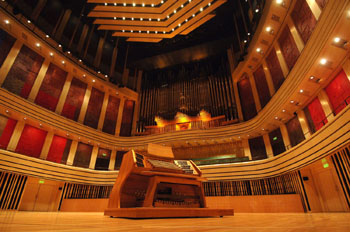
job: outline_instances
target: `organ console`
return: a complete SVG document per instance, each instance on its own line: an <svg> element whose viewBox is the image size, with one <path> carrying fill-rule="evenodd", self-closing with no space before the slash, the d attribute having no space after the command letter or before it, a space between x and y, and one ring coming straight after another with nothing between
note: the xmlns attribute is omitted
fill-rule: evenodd
<svg viewBox="0 0 350 232"><path fill-rule="evenodd" d="M204 193L202 185L203 178L201 172L192 161L184 160L175 160L171 148L153 144L149 144L147 154L139 154L132 150L128 152L124 155L120 170L117 178L110 195L108 207L103 214L113 217L138 218L182 217L203 217L233 215L233 209L216 209L206 208Z"/></svg>

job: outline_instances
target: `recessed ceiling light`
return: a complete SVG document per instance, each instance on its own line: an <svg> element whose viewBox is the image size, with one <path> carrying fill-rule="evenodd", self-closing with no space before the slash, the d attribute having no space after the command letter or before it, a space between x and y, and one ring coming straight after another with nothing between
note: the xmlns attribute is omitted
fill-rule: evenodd
<svg viewBox="0 0 350 232"><path fill-rule="evenodd" d="M261 52L261 48L257 48L256 50L257 52Z"/></svg>
<svg viewBox="0 0 350 232"><path fill-rule="evenodd" d="M299 92L302 93L305 91L302 89L300 89Z"/></svg>
<svg viewBox="0 0 350 232"><path fill-rule="evenodd" d="M126 3L123 3L124 6L126 6Z"/></svg>
<svg viewBox="0 0 350 232"><path fill-rule="evenodd" d="M291 100L290 103L293 104L294 102L294 100Z"/></svg>
<svg viewBox="0 0 350 232"><path fill-rule="evenodd" d="M154 7L154 4L152 2L151 6Z"/></svg>
<svg viewBox="0 0 350 232"><path fill-rule="evenodd" d="M340 38L339 37L335 37L334 40L335 44L336 43L340 42Z"/></svg>
<svg viewBox="0 0 350 232"><path fill-rule="evenodd" d="M277 121L279 119L276 115L275 118Z"/></svg>
<svg viewBox="0 0 350 232"><path fill-rule="evenodd" d="M133 3L134 8L136 5L136 3Z"/></svg>
<svg viewBox="0 0 350 232"><path fill-rule="evenodd" d="M267 28L266 26L266 31L269 32L271 31L271 27L269 25Z"/></svg>
<svg viewBox="0 0 350 232"><path fill-rule="evenodd" d="M36 43L36 45L35 43L36 47L40 47L40 43Z"/></svg>
<svg viewBox="0 0 350 232"><path fill-rule="evenodd" d="M250 36L250 32L248 32L247 35Z"/></svg>
<svg viewBox="0 0 350 232"><path fill-rule="evenodd" d="M312 76L309 76L311 77L308 79L312 80L316 77Z"/></svg>
<svg viewBox="0 0 350 232"><path fill-rule="evenodd" d="M278 4L282 4L283 0L276 0L277 5Z"/></svg>
<svg viewBox="0 0 350 232"><path fill-rule="evenodd" d="M143 21L143 18L140 18L141 21Z"/></svg>
<svg viewBox="0 0 350 232"><path fill-rule="evenodd" d="M145 3L142 3L143 8L145 5Z"/></svg>
<svg viewBox="0 0 350 232"><path fill-rule="evenodd" d="M124 20L125 20L125 17L121 18Z"/></svg>
<svg viewBox="0 0 350 232"><path fill-rule="evenodd" d="M160 21L160 18L156 19L159 21Z"/></svg>
<svg viewBox="0 0 350 232"><path fill-rule="evenodd" d="M5 21L4 19L5 24L9 24L10 22L10 21L6 19Z"/></svg>
<svg viewBox="0 0 350 232"><path fill-rule="evenodd" d="M131 20L134 20L134 18L131 18Z"/></svg>
<svg viewBox="0 0 350 232"><path fill-rule="evenodd" d="M168 18L171 16L167 15L167 19Z"/></svg>
<svg viewBox="0 0 350 232"><path fill-rule="evenodd" d="M62 64L65 64L65 61L63 59Z"/></svg>
<svg viewBox="0 0 350 232"><path fill-rule="evenodd" d="M323 65L325 65L327 63L327 59L323 58L320 60L320 64Z"/></svg>
<svg viewBox="0 0 350 232"><path fill-rule="evenodd" d="M123 32L125 32L124 28L122 31Z"/></svg>
<svg viewBox="0 0 350 232"><path fill-rule="evenodd" d="M54 54L51 52L48 54L52 57Z"/></svg>
<svg viewBox="0 0 350 232"><path fill-rule="evenodd" d="M114 20L118 19L116 18L118 17L114 17Z"/></svg>
<svg viewBox="0 0 350 232"><path fill-rule="evenodd" d="M181 7L183 8L184 6L182 3Z"/></svg>
<svg viewBox="0 0 350 232"><path fill-rule="evenodd" d="M86 74L83 74L84 79L86 76Z"/></svg>
<svg viewBox="0 0 350 232"><path fill-rule="evenodd" d="M255 12L258 13L259 11L258 7L256 10L255 8Z"/></svg>
<svg viewBox="0 0 350 232"><path fill-rule="evenodd" d="M178 11L175 10L172 12L176 13Z"/></svg>
<svg viewBox="0 0 350 232"><path fill-rule="evenodd" d="M79 58L79 62L82 62L81 58L80 60Z"/></svg>
<svg viewBox="0 0 350 232"><path fill-rule="evenodd" d="M200 8L201 13L203 10L203 8Z"/></svg>
<svg viewBox="0 0 350 232"><path fill-rule="evenodd" d="M66 53L71 54L71 52L69 51Z"/></svg>
<svg viewBox="0 0 350 232"><path fill-rule="evenodd" d="M282 112L286 112L285 108L284 110L283 108Z"/></svg>
<svg viewBox="0 0 350 232"><path fill-rule="evenodd" d="M247 40L242 41L245 43L247 43Z"/></svg>
<svg viewBox="0 0 350 232"><path fill-rule="evenodd" d="M26 20L28 21L26 22L30 24L32 22L30 20Z"/></svg>
<svg viewBox="0 0 350 232"><path fill-rule="evenodd" d="M63 46L60 44L57 46L61 48Z"/></svg>
<svg viewBox="0 0 350 232"><path fill-rule="evenodd" d="M149 33L149 31L146 32Z"/></svg>
<svg viewBox="0 0 350 232"><path fill-rule="evenodd" d="M114 6L117 6L117 3L114 3Z"/></svg>
<svg viewBox="0 0 350 232"><path fill-rule="evenodd" d="M149 18L149 22L150 21L153 19Z"/></svg>
<svg viewBox="0 0 350 232"><path fill-rule="evenodd" d="M211 3L208 3L208 6L211 6Z"/></svg>
<svg viewBox="0 0 350 232"><path fill-rule="evenodd" d="M49 38L49 35L46 35L46 38Z"/></svg>
<svg viewBox="0 0 350 232"><path fill-rule="evenodd" d="M95 79L93 79L92 82L95 83Z"/></svg>
<svg viewBox="0 0 350 232"><path fill-rule="evenodd" d="M103 4L106 6L109 4L105 3Z"/></svg>
<svg viewBox="0 0 350 232"><path fill-rule="evenodd" d="M106 79L108 76L109 75L105 75Z"/></svg>
<svg viewBox="0 0 350 232"><path fill-rule="evenodd" d="M129 31L132 33L133 33L133 30Z"/></svg>

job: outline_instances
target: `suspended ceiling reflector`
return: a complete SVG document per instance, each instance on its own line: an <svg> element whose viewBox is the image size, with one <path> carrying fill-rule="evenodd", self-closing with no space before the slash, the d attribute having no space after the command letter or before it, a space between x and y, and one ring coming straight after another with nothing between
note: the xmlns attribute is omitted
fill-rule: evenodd
<svg viewBox="0 0 350 232"><path fill-rule="evenodd" d="M213 11L228 0L125 0L121 1L117 0L86 0L90 3L95 3L96 5L92 11L87 16L95 18L94 24L98 24L98 30L108 30L113 31L113 36L120 37L127 37L127 41L134 42L151 42L156 43L165 38L169 39L174 37L179 34L186 35L214 17Z"/></svg>

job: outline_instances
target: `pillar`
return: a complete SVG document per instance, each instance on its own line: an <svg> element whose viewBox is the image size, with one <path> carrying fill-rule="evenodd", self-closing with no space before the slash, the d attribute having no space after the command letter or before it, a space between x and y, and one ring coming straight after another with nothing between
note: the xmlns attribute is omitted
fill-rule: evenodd
<svg viewBox="0 0 350 232"><path fill-rule="evenodd" d="M90 160L89 168L91 169L95 169L96 162L99 148L98 146L93 146L93 148Z"/></svg>
<svg viewBox="0 0 350 232"><path fill-rule="evenodd" d="M267 133L262 136L264 141L266 151L267 155L268 159L269 158L273 157L273 151L270 140L269 136Z"/></svg>
<svg viewBox="0 0 350 232"><path fill-rule="evenodd" d="M16 58L19 53L21 48L22 48L23 42L22 42L17 39L10 51L3 64L0 69L0 86L2 86L2 85Z"/></svg>
<svg viewBox="0 0 350 232"><path fill-rule="evenodd" d="M321 9L315 0L306 0L306 1L308 4L312 12L316 19L317 20L318 20L321 14Z"/></svg>
<svg viewBox="0 0 350 232"><path fill-rule="evenodd" d="M267 66L265 59L263 59L262 64L265 76L269 90L270 96L272 97L275 93L276 92L273 82L271 74Z"/></svg>
<svg viewBox="0 0 350 232"><path fill-rule="evenodd" d="M89 84L86 90L83 102L78 119L79 124L80 123L83 123L85 118L86 113L88 104L89 102L90 97L92 88L92 85Z"/></svg>
<svg viewBox="0 0 350 232"><path fill-rule="evenodd" d="M298 119L300 123L302 130L306 139L309 139L307 138L311 137L311 131L309 127L305 113L303 110L299 110L297 113Z"/></svg>
<svg viewBox="0 0 350 232"><path fill-rule="evenodd" d="M55 112L58 114L61 114L67 97L69 89L70 89L71 84L73 77L74 76L70 73L69 72L67 77L59 98L59 100L57 104Z"/></svg>
<svg viewBox="0 0 350 232"><path fill-rule="evenodd" d="M10 139L9 143L7 147L7 150L11 151L15 151L17 146L23 130L25 125L25 121L17 121L14 131Z"/></svg>
<svg viewBox="0 0 350 232"><path fill-rule="evenodd" d="M261 105L258 92L256 87L256 83L252 73L250 72L248 72L249 79L251 86L252 91L254 99L255 105L257 111L258 113L261 109L262 108Z"/></svg>
<svg viewBox="0 0 350 232"><path fill-rule="evenodd" d="M46 136L42 150L39 158L42 159L46 160L48 155L49 151L54 135L55 134L51 131L49 131Z"/></svg>
<svg viewBox="0 0 350 232"><path fill-rule="evenodd" d="M72 12L69 8L68 10L65 10L64 14L56 32L54 38L58 41L60 40L64 30L66 26Z"/></svg>
<svg viewBox="0 0 350 232"><path fill-rule="evenodd" d="M123 96L120 100L120 102L118 112L118 116L116 125L115 134L117 136L119 136L121 127L123 112L125 102L125 98Z"/></svg>
<svg viewBox="0 0 350 232"><path fill-rule="evenodd" d="M78 145L78 141L74 140L72 140L72 141L69 153L67 160L67 163L65 164L69 165L73 165L74 160Z"/></svg>
<svg viewBox="0 0 350 232"><path fill-rule="evenodd" d="M98 128L96 129L101 130L102 130L104 123L107 107L108 106L109 94L108 92L105 92L104 97L103 103L100 115L98 124Z"/></svg>
<svg viewBox="0 0 350 232"><path fill-rule="evenodd" d="M48 69L50 62L50 60L49 59L45 59L39 71L38 75L35 80L32 88L29 94L28 99L30 101L34 102L36 98L42 83Z"/></svg>
<svg viewBox="0 0 350 232"><path fill-rule="evenodd" d="M115 148L112 148L111 156L110 159L109 166L108 170L112 171L113 169L114 171L116 159L116 154L117 152Z"/></svg>
<svg viewBox="0 0 350 232"><path fill-rule="evenodd" d="M281 124L280 127L280 129L282 137L286 150L289 150L291 148L291 144L287 128L285 124Z"/></svg>
<svg viewBox="0 0 350 232"><path fill-rule="evenodd" d="M249 145L249 143L248 139L243 139L242 142L243 147L244 151L244 155L250 159L248 160L252 160L252 157Z"/></svg>
<svg viewBox="0 0 350 232"><path fill-rule="evenodd" d="M243 115L242 108L240 100L239 93L238 89L237 82L234 81L233 84L234 92L236 107L237 107L238 117L239 121L244 121Z"/></svg>
<svg viewBox="0 0 350 232"><path fill-rule="evenodd" d="M326 116L328 121L333 119L334 117L332 106L329 99L327 94L324 89L321 89L317 96L320 102L324 112Z"/></svg>
<svg viewBox="0 0 350 232"><path fill-rule="evenodd" d="M301 53L305 45L304 42L301 37L297 29L296 28L294 23L290 16L288 16L287 19L287 23L293 38L300 53Z"/></svg>
<svg viewBox="0 0 350 232"><path fill-rule="evenodd" d="M274 45L274 46L278 60L284 76L286 78L289 72L289 69L284 58L279 45L277 41Z"/></svg>

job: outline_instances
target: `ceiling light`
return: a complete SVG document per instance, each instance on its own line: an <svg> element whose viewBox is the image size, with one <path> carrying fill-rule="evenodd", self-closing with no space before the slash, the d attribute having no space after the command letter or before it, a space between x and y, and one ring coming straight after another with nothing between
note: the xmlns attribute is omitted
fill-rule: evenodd
<svg viewBox="0 0 350 232"><path fill-rule="evenodd" d="M122 30L122 32L125 32L125 30Z"/></svg>
<svg viewBox="0 0 350 232"><path fill-rule="evenodd" d="M299 92L302 93L305 91L302 89L300 89Z"/></svg>
<svg viewBox="0 0 350 232"><path fill-rule="evenodd" d="M162 4L165 2L162 0L161 3Z"/></svg>
<svg viewBox="0 0 350 232"><path fill-rule="evenodd" d="M96 72L99 74L102 72L100 71Z"/></svg>
<svg viewBox="0 0 350 232"><path fill-rule="evenodd" d="M126 6L126 3L122 4L125 6Z"/></svg>
<svg viewBox="0 0 350 232"><path fill-rule="evenodd" d="M335 44L336 43L340 42L340 38L339 37L335 37L334 40Z"/></svg>
<svg viewBox="0 0 350 232"><path fill-rule="evenodd" d="M134 20L134 18L131 18L131 20Z"/></svg>
<svg viewBox="0 0 350 232"><path fill-rule="evenodd" d="M124 20L125 20L125 17L121 18Z"/></svg>
<svg viewBox="0 0 350 232"><path fill-rule="evenodd" d="M174 14L178 11L174 10L174 12L173 10Z"/></svg>
<svg viewBox="0 0 350 232"><path fill-rule="evenodd" d="M282 4L283 0L276 0L277 5L278 4Z"/></svg>
<svg viewBox="0 0 350 232"><path fill-rule="evenodd" d="M188 22L188 19L186 19L185 22Z"/></svg>
<svg viewBox="0 0 350 232"><path fill-rule="evenodd" d="M192 17L195 17L195 14L193 14Z"/></svg>
<svg viewBox="0 0 350 232"><path fill-rule="evenodd" d="M35 43L36 47L40 47L40 43L36 43L36 45Z"/></svg>
<svg viewBox="0 0 350 232"><path fill-rule="evenodd" d="M69 51L66 53L71 54L71 52Z"/></svg>
<svg viewBox="0 0 350 232"><path fill-rule="evenodd" d="M159 31L155 31L155 34L159 33L157 32Z"/></svg>
<svg viewBox="0 0 350 232"><path fill-rule="evenodd" d="M6 19L5 21L4 19L5 24L9 24L10 22L10 21Z"/></svg>
<svg viewBox="0 0 350 232"><path fill-rule="evenodd" d="M276 120L280 119L276 116L275 115L275 120Z"/></svg>
<svg viewBox="0 0 350 232"><path fill-rule="evenodd" d="M158 21L160 21L160 18L158 18Z"/></svg>
<svg viewBox="0 0 350 232"><path fill-rule="evenodd" d="M83 74L84 79L86 76L86 74Z"/></svg>
<svg viewBox="0 0 350 232"><path fill-rule="evenodd" d="M149 18L149 22L150 21L153 19Z"/></svg>
<svg viewBox="0 0 350 232"><path fill-rule="evenodd" d="M181 5L182 9L184 6L185 5Z"/></svg>
<svg viewBox="0 0 350 232"><path fill-rule="evenodd" d="M52 57L54 54L51 52L48 54Z"/></svg>
<svg viewBox="0 0 350 232"><path fill-rule="evenodd" d="M266 31L269 32L271 31L271 27L269 25L267 28L266 26Z"/></svg>
<svg viewBox="0 0 350 232"><path fill-rule="evenodd" d="M294 102L294 100L291 100L290 103L293 104Z"/></svg>
<svg viewBox="0 0 350 232"><path fill-rule="evenodd" d="M117 6L117 3L114 3L114 6Z"/></svg>
<svg viewBox="0 0 350 232"><path fill-rule="evenodd" d="M248 32L247 35L250 36L250 32Z"/></svg>
<svg viewBox="0 0 350 232"><path fill-rule="evenodd" d="M242 41L245 43L247 43L247 40Z"/></svg>
<svg viewBox="0 0 350 232"><path fill-rule="evenodd" d="M325 65L327 63L327 59L323 58L320 60L320 64L323 65Z"/></svg>
<svg viewBox="0 0 350 232"><path fill-rule="evenodd" d="M174 28L171 30L174 31Z"/></svg>
<svg viewBox="0 0 350 232"><path fill-rule="evenodd" d="M188 1L191 2L191 0Z"/></svg>
<svg viewBox="0 0 350 232"><path fill-rule="evenodd" d="M65 64L65 61L63 59L62 64Z"/></svg>
<svg viewBox="0 0 350 232"><path fill-rule="evenodd" d="M139 30L139 33L141 33L141 30Z"/></svg>
<svg viewBox="0 0 350 232"><path fill-rule="evenodd" d="M179 23L178 25L180 28L181 24L181 23Z"/></svg>
<svg viewBox="0 0 350 232"><path fill-rule="evenodd" d="M22 119L27 120L27 118L25 117Z"/></svg>
<svg viewBox="0 0 350 232"><path fill-rule="evenodd" d="M49 38L49 35L46 35L46 38Z"/></svg>
<svg viewBox="0 0 350 232"><path fill-rule="evenodd" d="M95 79L93 79L92 82L95 83Z"/></svg>
<svg viewBox="0 0 350 232"><path fill-rule="evenodd" d="M63 46L60 44L57 46L61 48Z"/></svg>
<svg viewBox="0 0 350 232"><path fill-rule="evenodd" d="M143 18L140 18L141 21L143 21Z"/></svg>
<svg viewBox="0 0 350 232"><path fill-rule="evenodd" d="M80 60L79 58L79 62L82 62L81 58Z"/></svg>
<svg viewBox="0 0 350 232"><path fill-rule="evenodd" d="M105 75L106 79L108 76L109 75Z"/></svg>
<svg viewBox="0 0 350 232"><path fill-rule="evenodd" d="M114 17L114 20L118 19L116 18L118 17Z"/></svg>
<svg viewBox="0 0 350 232"><path fill-rule="evenodd" d="M26 20L28 21L26 22L30 24L32 22L30 20Z"/></svg>
<svg viewBox="0 0 350 232"><path fill-rule="evenodd" d="M105 6L107 6L107 3L104 3Z"/></svg>
<svg viewBox="0 0 350 232"><path fill-rule="evenodd" d="M257 48L256 50L257 52L261 52L261 48Z"/></svg>
<svg viewBox="0 0 350 232"><path fill-rule="evenodd" d="M283 113L287 111L285 110L284 108L282 111Z"/></svg>
<svg viewBox="0 0 350 232"><path fill-rule="evenodd" d="M152 2L151 6L154 7L154 4Z"/></svg>
<svg viewBox="0 0 350 232"><path fill-rule="evenodd" d="M203 10L203 8L200 8L201 13Z"/></svg>
<svg viewBox="0 0 350 232"><path fill-rule="evenodd" d="M149 33L149 31L146 32Z"/></svg>
<svg viewBox="0 0 350 232"><path fill-rule="evenodd" d="M133 4L134 8L136 5L134 2Z"/></svg>
<svg viewBox="0 0 350 232"><path fill-rule="evenodd" d="M308 79L312 80L316 77L312 76L309 76L311 77Z"/></svg>
<svg viewBox="0 0 350 232"><path fill-rule="evenodd" d="M164 34L167 32L163 31L163 35Z"/></svg>
<svg viewBox="0 0 350 232"><path fill-rule="evenodd" d="M133 33L133 30L129 31L132 33Z"/></svg>
<svg viewBox="0 0 350 232"><path fill-rule="evenodd" d="M258 7L256 10L255 8L255 12L258 13L259 11Z"/></svg>
<svg viewBox="0 0 350 232"><path fill-rule="evenodd" d="M169 16L168 14L167 18L171 17Z"/></svg>
<svg viewBox="0 0 350 232"><path fill-rule="evenodd" d="M142 3L143 8L145 5L145 3Z"/></svg>

